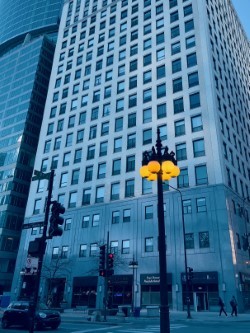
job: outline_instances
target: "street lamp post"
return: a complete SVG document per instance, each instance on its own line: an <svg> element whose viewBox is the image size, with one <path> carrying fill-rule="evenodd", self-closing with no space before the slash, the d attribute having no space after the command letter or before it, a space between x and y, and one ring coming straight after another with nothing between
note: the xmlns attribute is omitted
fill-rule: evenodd
<svg viewBox="0 0 250 333"><path fill-rule="evenodd" d="M180 194L181 200L181 212L182 226L183 236L184 256L185 274L186 290L186 294L187 312L187 317L188 319L192 319L190 309L190 300L191 302L190 295L190 277L188 272L187 259L186 242L185 237L186 233L185 228L184 214L183 209L183 201L182 194L180 190L170 185L169 186L169 187L175 190Z"/></svg>
<svg viewBox="0 0 250 333"><path fill-rule="evenodd" d="M129 268L132 268L132 304L131 302L132 308L132 313L134 313L135 305L135 271L138 267L138 261L135 260L133 256L133 260L129 262Z"/></svg>
<svg viewBox="0 0 250 333"><path fill-rule="evenodd" d="M150 181L157 180L158 212L158 241L159 259L160 281L160 333L170 333L170 322L169 313L168 294L167 271L166 248L164 215L163 196L163 181L179 176L180 170L177 165L174 152L168 153L168 146L163 149L160 137L160 131L158 127L157 134L157 138L155 147L153 146L151 151L147 151L143 153L142 167L140 169L140 175ZM164 149L164 152L161 151Z"/></svg>

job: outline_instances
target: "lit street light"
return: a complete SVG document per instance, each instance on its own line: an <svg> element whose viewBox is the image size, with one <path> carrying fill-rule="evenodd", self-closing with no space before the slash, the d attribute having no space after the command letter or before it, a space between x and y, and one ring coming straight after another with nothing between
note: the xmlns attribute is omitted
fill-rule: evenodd
<svg viewBox="0 0 250 333"><path fill-rule="evenodd" d="M163 181L176 177L181 173L175 158L175 153L173 152L168 153L168 147L163 148L160 137L160 131L158 127L157 132L157 138L155 147L153 146L151 151L144 151L143 156L142 166L140 169L140 173L141 177L151 181L157 180L158 213L158 237L159 259L160 281L160 333L170 333L170 320L169 315L168 294L167 271L165 231L163 196Z"/></svg>

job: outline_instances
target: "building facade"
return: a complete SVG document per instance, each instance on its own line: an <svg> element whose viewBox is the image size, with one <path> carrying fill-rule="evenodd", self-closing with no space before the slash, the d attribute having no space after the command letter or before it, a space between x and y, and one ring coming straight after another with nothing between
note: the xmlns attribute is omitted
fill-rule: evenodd
<svg viewBox="0 0 250 333"><path fill-rule="evenodd" d="M197 311L216 310L220 294L228 304L232 294L237 296L241 311L250 307L248 262L249 202L249 132L250 128L249 107L249 43L230 0L169 0L77 1L65 1L48 94L34 169L46 172L55 169L53 198L66 207L63 235L47 242L40 293L45 300L56 298L56 302L66 301L69 306L86 305L92 307L102 307L103 293L103 278L98 276L99 258L99 246L106 244L115 256L114 273L108 282L109 308L128 303L141 307L159 304L159 280L157 210L157 184L141 179L139 172L143 151L150 150L155 143L157 128L159 128L163 145L174 151L181 171L179 177L164 185L164 206L166 230L169 304L172 309L183 310L186 305L184 265L184 238L187 250L187 263L194 271L191 288L191 307ZM43 220L47 192L47 180L32 182L26 213L26 224ZM15 277L12 288L13 293L26 294L27 290L19 273L25 266L29 241L41 232L37 227L23 232ZM134 258L138 263L138 268L132 272L129 263ZM186 235L182 233L184 221Z"/></svg>
<svg viewBox="0 0 250 333"><path fill-rule="evenodd" d="M0 71L1 75L0 86L0 263L0 296L5 292L10 292L25 211L36 151L52 64L55 47L54 41L59 24L58 17L59 17L61 1L52 1L50 6L47 1L11 1L1 1L0 8L1 29L0 34ZM46 32L49 37L44 37Z"/></svg>

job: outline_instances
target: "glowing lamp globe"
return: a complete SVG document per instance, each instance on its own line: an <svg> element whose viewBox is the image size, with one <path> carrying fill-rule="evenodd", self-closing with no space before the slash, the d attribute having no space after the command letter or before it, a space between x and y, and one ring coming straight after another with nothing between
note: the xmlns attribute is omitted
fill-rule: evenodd
<svg viewBox="0 0 250 333"><path fill-rule="evenodd" d="M162 164L162 168L163 172L168 173L166 174L171 174L175 166L172 161L164 161Z"/></svg>
<svg viewBox="0 0 250 333"><path fill-rule="evenodd" d="M171 173L171 177L173 177L174 178L179 176L180 172L180 170L178 166L174 166L174 168Z"/></svg>
<svg viewBox="0 0 250 333"><path fill-rule="evenodd" d="M148 182L149 181L153 181L157 180L157 174L154 174L152 173L148 176L150 177L147 177Z"/></svg>
<svg viewBox="0 0 250 333"><path fill-rule="evenodd" d="M159 162L155 161L150 161L148 164L148 168L149 172L153 173L154 174L155 174L159 172L161 167Z"/></svg>
<svg viewBox="0 0 250 333"><path fill-rule="evenodd" d="M162 175L162 179L163 181L167 181L171 179L171 175L166 173L163 173Z"/></svg>
<svg viewBox="0 0 250 333"><path fill-rule="evenodd" d="M149 169L148 171L148 167L146 164L144 167L143 165L140 169L140 174L142 178L147 178L150 174Z"/></svg>

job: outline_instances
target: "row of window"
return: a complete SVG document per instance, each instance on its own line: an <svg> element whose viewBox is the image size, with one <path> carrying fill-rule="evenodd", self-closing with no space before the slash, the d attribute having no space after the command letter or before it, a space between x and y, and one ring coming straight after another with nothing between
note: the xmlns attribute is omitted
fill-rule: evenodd
<svg viewBox="0 0 250 333"><path fill-rule="evenodd" d="M195 177L196 185L201 185L208 184L207 170L206 165L199 165L195 167ZM131 197L135 196L135 179L132 178L125 181L125 187L124 194L125 198ZM120 200L120 189L121 185L120 182L113 182L110 187L110 200ZM105 198L105 185L101 185L95 187L95 203L103 203ZM91 205L91 195L92 191L91 188L86 188L83 190L82 201L81 205ZM79 195L77 191L71 191L69 194L68 208L73 208L77 206L77 202ZM142 181L142 194L147 194L152 193L152 183L144 179ZM35 199L33 214L37 214L42 213L42 199ZM180 187L186 187L188 180L187 170L185 167L184 171L184 175L180 179L179 183ZM58 200L62 205L66 205L65 200L65 193L63 193L58 195ZM72 178L76 171L79 172L79 170L72 170ZM167 188L167 182L165 185L165 191Z"/></svg>
<svg viewBox="0 0 250 333"><path fill-rule="evenodd" d="M88 256L93 257L97 257L99 252L99 247L97 243L90 243L89 246L89 254L88 251L88 244L80 244L79 249L79 257L86 257ZM59 247L53 247L52 254L52 259L56 259L60 257L64 259L69 258L69 246L62 246L61 251ZM198 232L199 248L201 249L210 247L209 235L208 231ZM154 237L146 237L144 240L144 253L151 253L155 251L155 246L155 241ZM195 242L194 233L189 233L185 235L185 239L186 249L195 249ZM129 254L131 250L130 249L130 240L126 239L121 241L121 247L120 254ZM118 254L119 252L119 241L110 241L110 249L111 253Z"/></svg>

